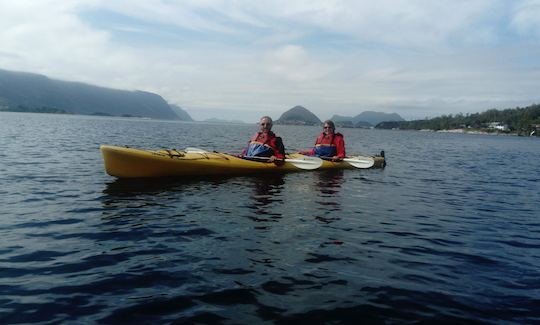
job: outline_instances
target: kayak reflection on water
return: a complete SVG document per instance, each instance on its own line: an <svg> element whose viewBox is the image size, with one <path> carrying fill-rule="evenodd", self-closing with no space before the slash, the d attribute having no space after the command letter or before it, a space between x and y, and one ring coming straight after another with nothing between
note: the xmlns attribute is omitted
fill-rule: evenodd
<svg viewBox="0 0 540 325"><path fill-rule="evenodd" d="M283 202L281 193L285 183L283 174L269 174L267 175L261 175L253 178L254 182L253 194L251 195L252 203L248 207L255 212L253 215L247 216L252 220L257 222L266 221L276 221L283 216L272 209L272 204L278 202Z"/></svg>
<svg viewBox="0 0 540 325"><path fill-rule="evenodd" d="M316 173L317 179L315 182L315 187L319 189L320 193L315 203L318 205L317 211L318 213L313 217L318 221L328 224L342 219L338 213L342 211L341 202L341 187L345 180L343 170L327 170Z"/></svg>
<svg viewBox="0 0 540 325"><path fill-rule="evenodd" d="M339 192L342 185L344 181L344 170L325 170L314 173L318 179L315 182L315 186L320 190L322 194L326 194L328 196L337 195Z"/></svg>

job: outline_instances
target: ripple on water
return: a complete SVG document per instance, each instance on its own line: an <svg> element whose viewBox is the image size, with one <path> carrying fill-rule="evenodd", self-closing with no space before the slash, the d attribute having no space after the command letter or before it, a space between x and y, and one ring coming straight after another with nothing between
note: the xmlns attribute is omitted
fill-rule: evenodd
<svg viewBox="0 0 540 325"><path fill-rule="evenodd" d="M252 125L233 126L92 117L0 113L2 119L10 119L0 130L0 140L6 147L0 155L0 182L10 185L0 189L0 299L2 323L320 323L410 323L533 323L538 320L540 251L536 213L540 208L540 146L530 139L354 129L343 129L350 151L373 153L385 148L389 161L387 169L304 172L281 175L256 175L247 177L117 180L105 174L97 145L106 143L146 148L198 146L213 150L241 149L254 130ZM304 148L318 133L320 128L275 126L289 148Z"/></svg>

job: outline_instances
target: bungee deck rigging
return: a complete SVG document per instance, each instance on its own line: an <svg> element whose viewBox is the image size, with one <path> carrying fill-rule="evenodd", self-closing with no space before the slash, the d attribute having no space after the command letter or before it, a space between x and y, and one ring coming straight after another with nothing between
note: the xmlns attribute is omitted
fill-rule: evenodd
<svg viewBox="0 0 540 325"><path fill-rule="evenodd" d="M349 157L350 161L334 162L300 154L288 154L282 162L277 164L273 163L245 159L229 154L217 152L210 152L195 148L187 148L187 150L168 149L158 150L147 150L107 145L101 145L100 149L103 156L106 171L109 175L120 178L159 177L216 175L238 175L262 173L273 173L292 172L306 170L367 168L377 167L381 168L385 166L385 156L360 157Z"/></svg>

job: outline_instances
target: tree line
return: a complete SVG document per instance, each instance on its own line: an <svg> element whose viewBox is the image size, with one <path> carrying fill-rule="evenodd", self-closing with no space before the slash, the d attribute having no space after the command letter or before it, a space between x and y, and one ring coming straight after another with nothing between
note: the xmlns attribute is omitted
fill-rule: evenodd
<svg viewBox="0 0 540 325"><path fill-rule="evenodd" d="M375 127L385 129L396 128L408 130L420 130L424 129L435 130L468 129L475 129L489 131L488 127L489 123L498 122L508 127L507 132L528 135L540 126L540 105L536 104L527 107L499 110L495 109L491 109L481 113L448 115L444 115L430 119L396 122L382 122Z"/></svg>
<svg viewBox="0 0 540 325"><path fill-rule="evenodd" d="M64 114L68 114L70 113L62 109L51 107L44 106L40 107L29 107L22 105L18 105L15 107L8 107L0 108L0 111L14 112L35 113L43 113Z"/></svg>

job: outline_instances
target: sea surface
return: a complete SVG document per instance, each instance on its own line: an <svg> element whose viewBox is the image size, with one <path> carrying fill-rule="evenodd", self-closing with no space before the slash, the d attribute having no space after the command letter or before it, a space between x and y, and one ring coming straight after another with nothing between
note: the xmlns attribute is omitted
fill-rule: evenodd
<svg viewBox="0 0 540 325"><path fill-rule="evenodd" d="M342 129L349 153L377 154L384 149L389 165L384 169L300 172L281 175L133 180L120 180L106 174L98 146L108 144L149 149L194 147L238 154L258 127L254 124L212 124L121 118L3 112L0 117L0 324L192 324L250 324L469 323L524 324L540 323L540 138L384 130ZM290 152L311 147L321 128L317 127L274 126Z"/></svg>

